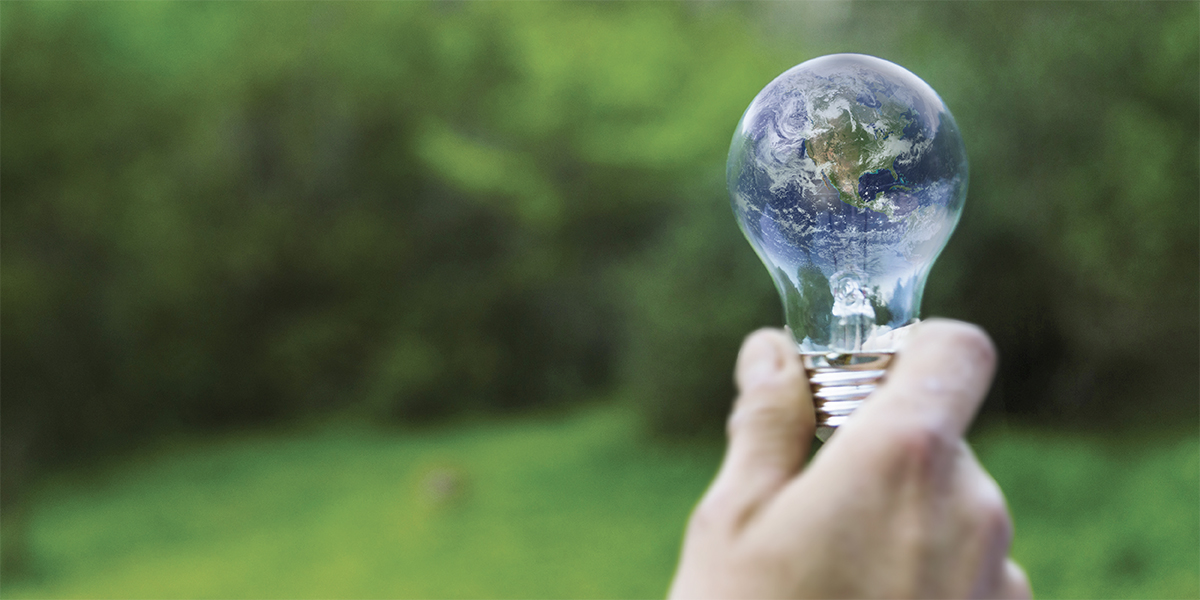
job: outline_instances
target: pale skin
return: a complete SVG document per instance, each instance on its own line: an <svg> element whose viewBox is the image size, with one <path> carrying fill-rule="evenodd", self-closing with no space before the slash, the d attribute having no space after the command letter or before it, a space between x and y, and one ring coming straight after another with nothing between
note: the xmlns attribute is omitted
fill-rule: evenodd
<svg viewBox="0 0 1200 600"><path fill-rule="evenodd" d="M740 392L728 423L729 445L720 471L690 518L679 566L669 593L674 598L1030 598L1031 591L1023 571L1008 557L1012 534L1011 520L1000 488L979 463L962 438L986 394L995 369L996 354L990 339L978 327L954 321L932 320L917 326L897 356L886 381L806 465L815 427L813 406L805 374L790 338L779 330L761 330L747 337L738 357L735 377Z"/></svg>

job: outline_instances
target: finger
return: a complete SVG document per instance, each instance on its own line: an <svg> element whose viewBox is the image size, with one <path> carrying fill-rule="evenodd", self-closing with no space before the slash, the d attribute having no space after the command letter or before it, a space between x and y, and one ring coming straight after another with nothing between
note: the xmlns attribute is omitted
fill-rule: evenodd
<svg viewBox="0 0 1200 600"><path fill-rule="evenodd" d="M958 474L954 479L957 483L959 492L953 495L962 499L957 503L960 517L955 520L967 529L956 535L959 555L967 557L968 563L978 565L978 578L971 597L994 597L1007 588L1008 582L1007 563L1013 537L1013 524L1003 492L992 476L985 470L967 444L959 440ZM977 553L979 558L970 558Z"/></svg>
<svg viewBox="0 0 1200 600"><path fill-rule="evenodd" d="M747 520L757 507L772 496L800 470L814 434L815 418L806 377L794 344L786 334L778 330L760 330L750 335L744 343L738 357L736 375L739 395L728 423L729 445L720 472L699 508L708 515L738 527Z"/></svg>
<svg viewBox="0 0 1200 600"><path fill-rule="evenodd" d="M1004 582L996 597L1005 599L1022 600L1032 598L1032 590L1028 579L1023 569L1015 562L1010 558L1006 560L1005 569Z"/></svg>
<svg viewBox="0 0 1200 600"><path fill-rule="evenodd" d="M897 355L884 382L865 402L831 440L830 446L856 446L880 439L880 432L896 431L906 426L914 426L918 432L935 434L948 443L963 435L985 397L995 369L996 354L990 338L979 327L961 322L937 319L918 325L905 346Z"/></svg>

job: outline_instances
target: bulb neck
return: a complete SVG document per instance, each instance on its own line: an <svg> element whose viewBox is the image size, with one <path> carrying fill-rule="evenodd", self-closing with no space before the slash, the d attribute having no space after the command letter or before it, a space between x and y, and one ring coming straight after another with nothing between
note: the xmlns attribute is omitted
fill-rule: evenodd
<svg viewBox="0 0 1200 600"><path fill-rule="evenodd" d="M894 352L828 352L824 353L801 353L802 363L808 376L816 413L816 436L823 442L829 439L837 427L845 423L852 414L885 378L887 369L893 358Z"/></svg>

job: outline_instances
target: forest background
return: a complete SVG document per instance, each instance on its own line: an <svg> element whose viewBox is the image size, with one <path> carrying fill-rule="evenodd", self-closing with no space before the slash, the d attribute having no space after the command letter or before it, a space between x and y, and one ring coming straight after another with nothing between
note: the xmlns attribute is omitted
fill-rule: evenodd
<svg viewBox="0 0 1200 600"><path fill-rule="evenodd" d="M978 428L1145 440L1196 440L1200 410L1200 14L1196 2L1024 3L96 3L0 3L0 373L0 473L6 577L33 577L38 541L32 530L46 478L88 470L99 461L159 452L162 440L350 420L404 435L475 422L506 424L512 415L573 413L607 405L635 416L610 435L652 444L717 444L732 393L730 371L741 338L756 327L781 324L778 296L731 217L723 165L734 125L756 92L785 69L817 55L850 51L882 56L912 70L938 90L958 120L972 161L970 190L962 222L931 274L922 313L979 322L996 340L1002 364ZM1183 478L1191 495L1199 474Z"/></svg>

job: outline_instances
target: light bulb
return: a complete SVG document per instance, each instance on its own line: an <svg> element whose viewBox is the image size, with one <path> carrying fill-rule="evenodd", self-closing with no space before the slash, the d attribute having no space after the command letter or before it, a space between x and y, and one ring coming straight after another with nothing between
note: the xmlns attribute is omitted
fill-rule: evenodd
<svg viewBox="0 0 1200 600"><path fill-rule="evenodd" d="M780 294L787 324L807 370L817 409L817 436L825 441L882 380L906 326L917 322L926 277L957 223L967 191L968 165L964 145L951 113L933 89L910 71L886 60L860 54L837 54L812 59L788 70L765 87L748 106L733 136L726 173L733 209L741 229L769 271Z"/></svg>

